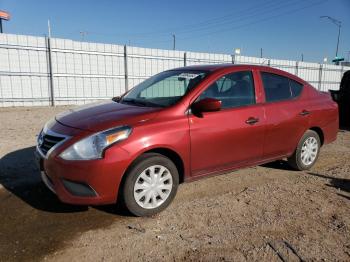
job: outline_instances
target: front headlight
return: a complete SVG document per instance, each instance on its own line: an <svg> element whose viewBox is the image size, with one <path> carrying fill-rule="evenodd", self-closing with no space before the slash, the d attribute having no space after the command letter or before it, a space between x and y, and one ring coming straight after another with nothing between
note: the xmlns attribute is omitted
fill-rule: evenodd
<svg viewBox="0 0 350 262"><path fill-rule="evenodd" d="M81 140L75 143L62 152L60 155L61 158L67 160L90 160L102 158L104 150L111 145L125 139L129 136L131 132L131 128L127 126L122 126L103 131L92 135Z"/></svg>

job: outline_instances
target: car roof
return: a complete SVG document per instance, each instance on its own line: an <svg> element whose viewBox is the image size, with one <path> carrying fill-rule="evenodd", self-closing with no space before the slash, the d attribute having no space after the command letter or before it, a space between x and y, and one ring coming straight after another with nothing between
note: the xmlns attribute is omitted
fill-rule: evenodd
<svg viewBox="0 0 350 262"><path fill-rule="evenodd" d="M212 71L216 71L221 69L234 68L248 68L255 69L271 69L271 67L259 65L245 64L208 64L206 65L194 65L176 68L171 70L195 70Z"/></svg>
<svg viewBox="0 0 350 262"><path fill-rule="evenodd" d="M254 69L258 70L265 71L288 77L304 84L308 83L307 82L299 77L288 72L275 68L268 66L261 65L245 64L211 64L209 65L194 65L188 66L172 69L169 71L176 70L195 70L204 71L215 72L228 69L248 70L252 70Z"/></svg>

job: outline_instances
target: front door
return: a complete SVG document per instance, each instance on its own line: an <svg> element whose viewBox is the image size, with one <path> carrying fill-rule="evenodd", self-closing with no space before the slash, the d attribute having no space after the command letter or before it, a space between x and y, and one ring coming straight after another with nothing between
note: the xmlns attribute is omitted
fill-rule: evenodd
<svg viewBox="0 0 350 262"><path fill-rule="evenodd" d="M221 100L222 104L222 110L214 112L203 113L201 118L190 113L189 120L191 140L191 167L193 176L199 176L208 174L217 171L227 170L254 162L261 158L263 149L265 116L262 107L256 104L254 82L252 72L248 71L230 73L220 78L209 86L197 99L196 101L209 97Z"/></svg>

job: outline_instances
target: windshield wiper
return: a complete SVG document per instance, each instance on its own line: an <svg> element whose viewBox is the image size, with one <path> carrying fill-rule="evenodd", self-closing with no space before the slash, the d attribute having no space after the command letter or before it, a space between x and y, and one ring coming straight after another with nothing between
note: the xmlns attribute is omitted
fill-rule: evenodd
<svg viewBox="0 0 350 262"><path fill-rule="evenodd" d="M132 98L125 98L120 101L120 102L124 103L122 102L133 104L144 106L145 106L147 105L143 102Z"/></svg>
<svg viewBox="0 0 350 262"><path fill-rule="evenodd" d="M126 103L138 105L148 107L163 107L165 106L161 105L144 100L142 100L131 98L125 98L120 101L121 103L126 102Z"/></svg>

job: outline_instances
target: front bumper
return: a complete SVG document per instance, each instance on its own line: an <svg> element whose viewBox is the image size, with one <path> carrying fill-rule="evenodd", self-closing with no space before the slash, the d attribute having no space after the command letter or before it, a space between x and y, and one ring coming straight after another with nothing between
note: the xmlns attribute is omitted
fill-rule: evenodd
<svg viewBox="0 0 350 262"><path fill-rule="evenodd" d="M45 172L41 170L40 172L41 174L41 178L43 182L48 188L51 191L55 194L56 194L55 189L54 191L52 180L51 182L48 176L47 176Z"/></svg>
<svg viewBox="0 0 350 262"><path fill-rule="evenodd" d="M44 157L37 147L35 152L35 156L37 163L40 168L42 180L49 189L56 194L61 201L65 203L81 205L94 205L111 204L117 201L118 192L122 177L128 167L130 159L130 154L126 151L117 145L107 150L103 159L84 161L70 161L64 160L59 157L59 153L69 145L62 144L62 147L58 147L48 155Z"/></svg>

